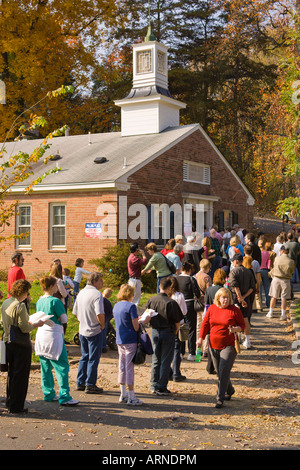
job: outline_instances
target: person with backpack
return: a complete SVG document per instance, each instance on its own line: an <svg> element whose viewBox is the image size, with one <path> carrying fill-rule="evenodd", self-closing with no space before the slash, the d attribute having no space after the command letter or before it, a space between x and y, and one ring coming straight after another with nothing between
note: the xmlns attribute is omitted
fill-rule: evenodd
<svg viewBox="0 0 300 470"><path fill-rule="evenodd" d="M165 277L172 275L172 273L167 264L166 257L162 253L158 252L157 245L152 242L145 247L145 251L150 255L150 259L147 264L141 272L141 276L142 275L149 272L154 269L156 271L157 279L157 293L159 293L159 288L160 280Z"/></svg>

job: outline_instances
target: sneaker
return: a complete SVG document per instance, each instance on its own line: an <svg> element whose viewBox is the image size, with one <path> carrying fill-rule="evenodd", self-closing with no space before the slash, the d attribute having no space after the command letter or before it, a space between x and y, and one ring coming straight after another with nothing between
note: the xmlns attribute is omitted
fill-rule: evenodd
<svg viewBox="0 0 300 470"><path fill-rule="evenodd" d="M287 319L287 315L285 314L281 314L280 320L286 320Z"/></svg>
<svg viewBox="0 0 300 470"><path fill-rule="evenodd" d="M139 398L135 397L131 399L129 398L128 397L127 405L130 406L135 406L142 405L143 403Z"/></svg>
<svg viewBox="0 0 300 470"><path fill-rule="evenodd" d="M266 316L268 318L273 318L273 314L270 312L268 312Z"/></svg>
<svg viewBox="0 0 300 470"><path fill-rule="evenodd" d="M93 385L95 386L86 386L85 389L85 393L88 394L99 394L103 393L103 388L97 387L99 386Z"/></svg>
<svg viewBox="0 0 300 470"><path fill-rule="evenodd" d="M195 361L195 355L190 354L187 356L187 360L190 361Z"/></svg>
<svg viewBox="0 0 300 470"><path fill-rule="evenodd" d="M127 403L128 399L128 396L124 396L120 395L119 400L120 403Z"/></svg>
<svg viewBox="0 0 300 470"><path fill-rule="evenodd" d="M79 404L79 401L74 399L72 399L66 402L61 404L63 406L75 406Z"/></svg>
<svg viewBox="0 0 300 470"><path fill-rule="evenodd" d="M55 396L52 401L58 401L59 399L59 395L55 395Z"/></svg>

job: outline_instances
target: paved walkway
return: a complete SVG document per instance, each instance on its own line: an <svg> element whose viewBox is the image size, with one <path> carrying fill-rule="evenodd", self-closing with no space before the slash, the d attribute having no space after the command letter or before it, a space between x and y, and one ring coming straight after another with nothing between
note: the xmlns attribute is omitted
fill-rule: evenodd
<svg viewBox="0 0 300 470"><path fill-rule="evenodd" d="M0 449L53 450L69 450L134 451L131 455L141 455L135 451L143 451L143 459L149 451L161 452L170 451L184 454L189 451L198 455L197 450L300 449L299 408L300 389L299 378L299 365L292 362L292 344L297 338L290 316L287 321L279 321L280 312L278 307L272 320L266 318L266 312L253 314L252 350L243 350L236 360L232 373L232 379L236 392L231 401L219 410L214 407L216 396L216 376L207 374L205 359L199 364L183 359L182 372L188 379L181 383L168 383L173 395L169 398L153 396L149 390L150 357L144 365L136 367L136 394L145 402L141 408L131 408L118 402L119 395L117 353L112 351L103 354L99 368L99 384L106 390L102 396L88 395L75 390L77 363L80 353L78 346L68 346L71 367L70 380L73 397L80 400L80 406L73 408L60 407L57 403L45 403L42 399L39 368L31 371L28 399L29 414L20 416L9 415L3 407L0 416ZM0 376L0 394L4 396L6 376L3 372ZM296 298L300 297L298 284L295 293Z"/></svg>

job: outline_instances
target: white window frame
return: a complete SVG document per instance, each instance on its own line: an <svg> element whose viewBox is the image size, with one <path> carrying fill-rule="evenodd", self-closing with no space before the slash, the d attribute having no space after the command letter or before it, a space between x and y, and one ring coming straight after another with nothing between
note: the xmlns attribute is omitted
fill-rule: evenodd
<svg viewBox="0 0 300 470"><path fill-rule="evenodd" d="M183 161L183 181L184 181L201 184L210 185L211 183L211 173L210 166L204 164L187 161ZM204 170L204 176L203 181L194 180L189 176L190 170L192 166L197 167L202 167Z"/></svg>
<svg viewBox="0 0 300 470"><path fill-rule="evenodd" d="M32 215L32 208L31 204L20 204L17 206L16 221L16 235L20 235L20 228L24 227L28 227L27 231L29 230L30 234L28 235L30 236L25 239L16 239L16 248L19 249L26 249L31 248L31 235ZM30 216L29 214L30 220L30 224L28 225L21 225L20 222L20 210L23 208L29 208L30 210ZM27 241L28 239L28 243L23 243Z"/></svg>
<svg viewBox="0 0 300 470"><path fill-rule="evenodd" d="M66 203L62 203L56 202L58 203L50 203L49 220L49 248L50 250L55 249L65 249L66 247ZM53 242L53 228L56 227L64 227L65 231L65 237L64 244L62 245L54 245ZM54 225L54 208L57 207L62 207L62 205L65 209L65 221L64 225Z"/></svg>

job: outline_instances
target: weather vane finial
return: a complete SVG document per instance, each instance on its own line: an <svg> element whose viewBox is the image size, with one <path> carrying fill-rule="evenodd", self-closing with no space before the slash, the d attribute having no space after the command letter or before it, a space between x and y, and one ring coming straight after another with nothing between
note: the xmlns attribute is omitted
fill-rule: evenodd
<svg viewBox="0 0 300 470"><path fill-rule="evenodd" d="M144 40L146 41L144 42L154 41L158 40L157 39L153 33L152 31L151 20L151 1L149 0L148 3L149 18L149 22L147 34Z"/></svg>

